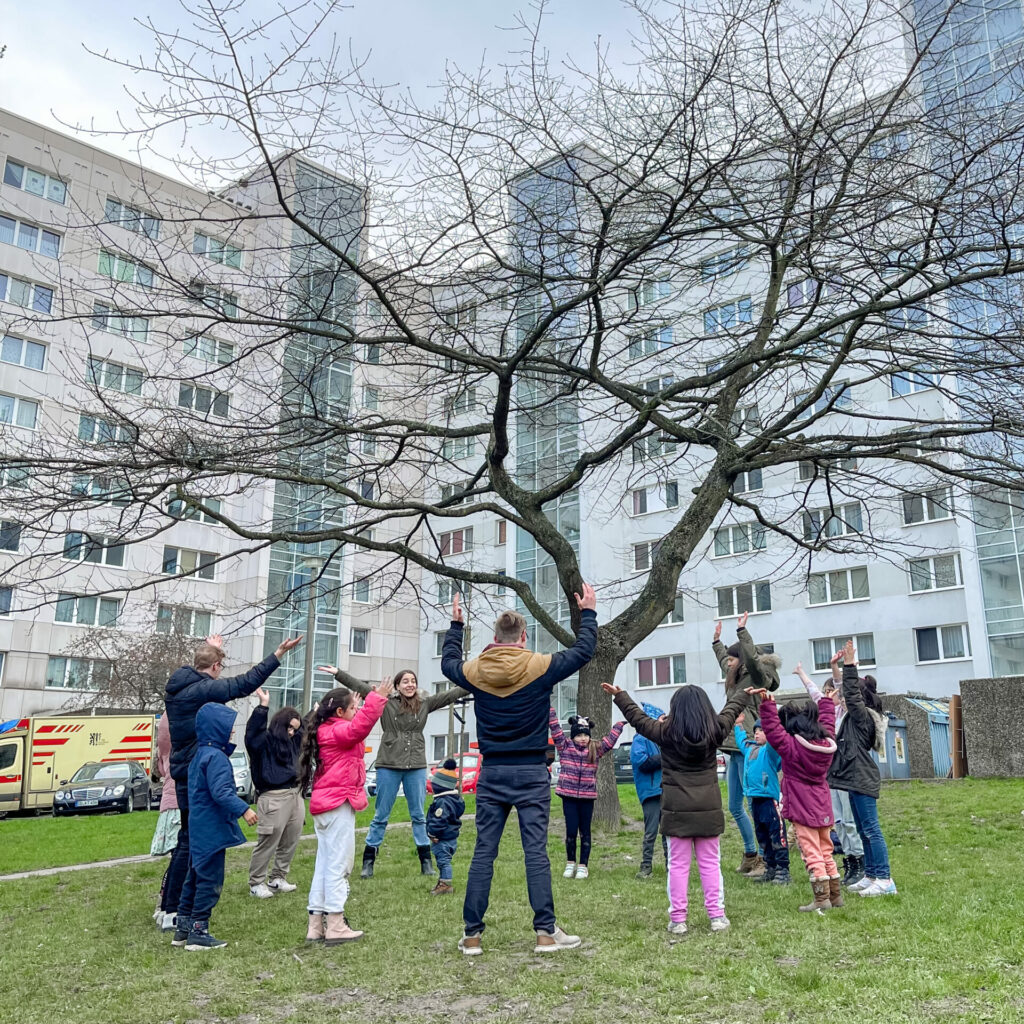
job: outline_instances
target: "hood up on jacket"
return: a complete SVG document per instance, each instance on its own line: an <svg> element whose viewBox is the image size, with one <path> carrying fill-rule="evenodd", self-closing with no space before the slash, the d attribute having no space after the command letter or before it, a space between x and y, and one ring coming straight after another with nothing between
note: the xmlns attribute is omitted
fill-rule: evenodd
<svg viewBox="0 0 1024 1024"><path fill-rule="evenodd" d="M234 751L235 745L230 742L231 733L237 716L235 711L223 704L210 702L202 706L196 716L196 735L198 744L216 747L229 755Z"/></svg>
<svg viewBox="0 0 1024 1024"><path fill-rule="evenodd" d="M493 644L487 646L477 659L463 663L463 671L470 684L496 696L509 696L538 679L548 671L552 655L533 652L519 646Z"/></svg>
<svg viewBox="0 0 1024 1024"><path fill-rule="evenodd" d="M757 660L759 666L765 679L769 684L768 689L773 690L777 689L780 684L780 676L779 671L782 664L782 657L775 653L765 652L759 645ZM739 677L741 679L747 674L744 668Z"/></svg>

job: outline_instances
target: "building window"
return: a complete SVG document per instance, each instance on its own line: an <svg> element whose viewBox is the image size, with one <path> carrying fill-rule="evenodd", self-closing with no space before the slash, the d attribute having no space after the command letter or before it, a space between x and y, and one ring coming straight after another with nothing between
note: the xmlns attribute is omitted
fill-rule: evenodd
<svg viewBox="0 0 1024 1024"><path fill-rule="evenodd" d="M947 487L941 487L920 494L904 495L902 500L903 508L903 521L905 525L909 525L952 518L953 512L953 498L951 489Z"/></svg>
<svg viewBox="0 0 1024 1024"><path fill-rule="evenodd" d="M213 513L220 514L222 510L222 499L205 496L196 496L195 501L202 503L203 508L179 498L171 499L168 503L168 514L174 518L182 521L195 520L212 525L218 525L219 521Z"/></svg>
<svg viewBox="0 0 1024 1024"><path fill-rule="evenodd" d="M805 510L802 514L804 540L815 542L823 538L832 538L860 533L863 528L861 503L854 502L831 508Z"/></svg>
<svg viewBox="0 0 1024 1024"><path fill-rule="evenodd" d="M447 755L447 735L432 736L432 761L439 762L445 759Z"/></svg>
<svg viewBox="0 0 1024 1024"><path fill-rule="evenodd" d="M72 658L57 656L49 656L45 686L50 687L81 690L97 690L110 683L113 667L111 662L94 659Z"/></svg>
<svg viewBox="0 0 1024 1024"><path fill-rule="evenodd" d="M107 198L105 205L105 222L122 226L128 230L154 240L158 238L161 223L160 219L147 213L136 207L121 202L113 198Z"/></svg>
<svg viewBox="0 0 1024 1024"><path fill-rule="evenodd" d="M439 534L440 555L451 555L471 551L473 546L473 527Z"/></svg>
<svg viewBox="0 0 1024 1024"><path fill-rule="evenodd" d="M714 540L714 557L720 557L762 550L766 549L766 542L767 532L764 526L758 523L750 523L723 527L715 531Z"/></svg>
<svg viewBox="0 0 1024 1024"><path fill-rule="evenodd" d="M210 415L220 418L227 418L230 410L230 394L187 384L179 384L178 406L195 411L205 416Z"/></svg>
<svg viewBox="0 0 1024 1024"><path fill-rule="evenodd" d="M856 568L811 574L808 583L809 605L819 605L861 600L870 598L867 567Z"/></svg>
<svg viewBox="0 0 1024 1024"><path fill-rule="evenodd" d="M208 362L213 362L223 365L230 363L234 358L234 345L205 335L199 335L186 338L183 343L184 355L201 359Z"/></svg>
<svg viewBox="0 0 1024 1024"><path fill-rule="evenodd" d="M91 385L121 392L127 394L141 394L143 381L143 374L140 370L117 363L104 360L94 357L88 357L87 364L87 380Z"/></svg>
<svg viewBox="0 0 1024 1024"><path fill-rule="evenodd" d="M97 499L87 507L99 507L105 505L124 507L130 503L131 497L131 492L126 486L114 482L112 478L103 475L81 474L76 474L72 477L71 494L76 497L86 497Z"/></svg>
<svg viewBox="0 0 1024 1024"><path fill-rule="evenodd" d="M62 555L63 559L120 567L124 565L125 545L119 541L101 536L94 536L78 532L71 532L65 535Z"/></svg>
<svg viewBox="0 0 1024 1024"><path fill-rule="evenodd" d="M216 561L217 557L216 553L166 546L163 550L163 557L161 571L169 575L193 575L199 579L212 581L215 577Z"/></svg>
<svg viewBox="0 0 1024 1024"><path fill-rule="evenodd" d="M507 521L503 519L497 521L496 526L496 543L498 546L505 545L507 538Z"/></svg>
<svg viewBox="0 0 1024 1024"><path fill-rule="evenodd" d="M719 618L736 616L745 612L765 612L771 610L771 594L769 581L760 581L723 588L716 588L716 598Z"/></svg>
<svg viewBox="0 0 1024 1024"><path fill-rule="evenodd" d="M932 371L920 370L908 370L890 375L890 381L892 397L900 397L937 387L938 381L938 374Z"/></svg>
<svg viewBox="0 0 1024 1024"><path fill-rule="evenodd" d="M446 438L442 445L442 458L451 461L456 461L471 457L475 452L476 438L471 436L462 438Z"/></svg>
<svg viewBox="0 0 1024 1024"><path fill-rule="evenodd" d="M855 645L859 667L874 667L876 663L873 633L852 636L846 635L812 640L812 654L815 671L824 671L830 669L831 659L837 651L841 651L847 641L852 639Z"/></svg>
<svg viewBox="0 0 1024 1024"><path fill-rule="evenodd" d="M955 624L946 626L919 628L914 630L917 659L919 663L965 659L971 655L967 624Z"/></svg>
<svg viewBox="0 0 1024 1024"><path fill-rule="evenodd" d="M191 296L208 308L226 317L234 317L238 316L237 296L232 293L212 284L198 280L194 280L189 284L188 291Z"/></svg>
<svg viewBox="0 0 1024 1024"><path fill-rule="evenodd" d="M363 404L365 408L372 411L376 411L379 407L380 393L378 387L367 387L363 387Z"/></svg>
<svg viewBox="0 0 1024 1024"><path fill-rule="evenodd" d="M682 593L677 592L674 601L673 607L659 625L666 625L679 624L684 622L684 601Z"/></svg>
<svg viewBox="0 0 1024 1024"><path fill-rule="evenodd" d="M6 586L0 586L0 616L5 616L10 614L12 608L14 587Z"/></svg>
<svg viewBox="0 0 1024 1024"><path fill-rule="evenodd" d="M762 490L763 484L762 469L754 469L737 474L730 487L730 492L734 494L739 494Z"/></svg>
<svg viewBox="0 0 1024 1024"><path fill-rule="evenodd" d="M634 304L637 308L655 303L670 297L671 293L671 283L666 279L643 281L633 293Z"/></svg>
<svg viewBox="0 0 1024 1024"><path fill-rule="evenodd" d="M660 326L648 330L637 336L630 339L629 343L628 358L634 360L648 356L672 347L674 339L672 327L666 326Z"/></svg>
<svg viewBox="0 0 1024 1024"><path fill-rule="evenodd" d="M206 256L210 261L241 269L242 259L241 249L236 246L196 231L194 235L193 246L193 253Z"/></svg>
<svg viewBox="0 0 1024 1024"><path fill-rule="evenodd" d="M382 348L380 344L375 343L365 345L364 350L364 363L372 365L377 365L381 363Z"/></svg>
<svg viewBox="0 0 1024 1024"><path fill-rule="evenodd" d="M439 657L442 655L445 638L448 632L446 631L435 631L435 657Z"/></svg>
<svg viewBox="0 0 1024 1024"><path fill-rule="evenodd" d="M665 485L665 504L666 508L677 508L679 504L678 481L668 481Z"/></svg>
<svg viewBox="0 0 1024 1024"><path fill-rule="evenodd" d="M157 609L156 632L163 634L176 634L195 637L206 637L212 633L213 617L211 612L183 606L159 604Z"/></svg>
<svg viewBox="0 0 1024 1024"><path fill-rule="evenodd" d="M19 551L22 527L20 523L9 520L2 520L0 523L0 551Z"/></svg>
<svg viewBox="0 0 1024 1024"><path fill-rule="evenodd" d="M853 457L843 457L841 458L825 458L815 461L801 460L798 464L798 476L800 481L806 481L825 477L836 470L849 471L855 471L857 467L857 459Z"/></svg>
<svg viewBox="0 0 1024 1024"><path fill-rule="evenodd" d="M358 482L358 490L361 499L371 501L375 500L375 486L372 480L363 479Z"/></svg>
<svg viewBox="0 0 1024 1024"><path fill-rule="evenodd" d="M370 636L370 630L363 628L351 628L350 653L362 655L368 654L369 650Z"/></svg>
<svg viewBox="0 0 1024 1024"><path fill-rule="evenodd" d="M649 570L657 556L662 540L656 540L633 545L633 570L637 572Z"/></svg>
<svg viewBox="0 0 1024 1024"><path fill-rule="evenodd" d="M353 584L353 594L352 598L353 602L367 604L371 602L371 587L369 578L355 580Z"/></svg>
<svg viewBox="0 0 1024 1024"><path fill-rule="evenodd" d="M746 266L749 261L749 251L746 245L732 248L701 261L700 266L701 280L709 281L738 272Z"/></svg>
<svg viewBox="0 0 1024 1024"><path fill-rule="evenodd" d="M838 290L839 280L816 280L812 278L808 278L787 286L786 299L788 308L794 308L811 303L817 300L833 296Z"/></svg>
<svg viewBox="0 0 1024 1024"><path fill-rule="evenodd" d="M10 244L31 252L58 259L60 253L61 235L29 223L23 222L4 215L0 215L0 243Z"/></svg>
<svg viewBox="0 0 1024 1024"><path fill-rule="evenodd" d="M652 433L632 443L632 464L639 464L645 462L649 458L657 458L671 455L676 451L678 443L676 439L657 433Z"/></svg>
<svg viewBox="0 0 1024 1024"><path fill-rule="evenodd" d="M104 444L110 444L118 442L130 443L133 439L133 429L126 425L122 425L97 417L81 414L79 422L78 439L87 443Z"/></svg>
<svg viewBox="0 0 1024 1024"><path fill-rule="evenodd" d="M100 250L98 265L98 273L119 282L134 284L147 288L152 287L153 281L153 272L150 267L124 256L105 250Z"/></svg>
<svg viewBox="0 0 1024 1024"><path fill-rule="evenodd" d="M752 323L752 299L748 296L707 310L703 313L703 326L705 335L714 335L742 325Z"/></svg>
<svg viewBox="0 0 1024 1024"><path fill-rule="evenodd" d="M641 515L647 513L648 509L647 494L646 488L632 490L631 494L632 516Z"/></svg>
<svg viewBox="0 0 1024 1024"><path fill-rule="evenodd" d="M22 339L8 335L4 335L0 344L0 362L22 366L30 369L41 370L45 369L46 355L46 345Z"/></svg>
<svg viewBox="0 0 1024 1024"><path fill-rule="evenodd" d="M911 593L957 588L963 585L962 568L959 554L944 555L910 560L909 567Z"/></svg>
<svg viewBox="0 0 1024 1024"><path fill-rule="evenodd" d="M6 465L0 465L0 487L9 487L13 489L28 489L33 479L31 471L25 467Z"/></svg>
<svg viewBox="0 0 1024 1024"><path fill-rule="evenodd" d="M111 598L99 598L91 596L60 593L56 604L54 618L55 622L84 626L115 627L121 610L121 601Z"/></svg>
<svg viewBox="0 0 1024 1024"><path fill-rule="evenodd" d="M57 178L8 159L6 163L3 181L7 184L35 195L63 205L67 202L67 186L65 182Z"/></svg>
<svg viewBox="0 0 1024 1024"><path fill-rule="evenodd" d="M458 395L445 400L445 405L446 411L449 416L463 415L473 410L477 407L477 388L471 387Z"/></svg>
<svg viewBox="0 0 1024 1024"><path fill-rule="evenodd" d="M53 289L24 280L0 273L0 300L24 308L43 313L50 313L52 308L53 294Z"/></svg>
<svg viewBox="0 0 1024 1024"><path fill-rule="evenodd" d="M0 394L0 424L12 425L35 430L38 421L39 403L10 395Z"/></svg>
<svg viewBox="0 0 1024 1024"><path fill-rule="evenodd" d="M847 410L852 408L852 393L846 381L828 385L819 397L799 413L798 420L805 419L815 415L837 410ZM794 400L794 407L799 408L811 399L813 391L806 391L797 394Z"/></svg>
<svg viewBox="0 0 1024 1024"><path fill-rule="evenodd" d="M685 655L680 654L653 658L643 658L637 660L637 678L639 687L668 686L680 686L686 683Z"/></svg>
<svg viewBox="0 0 1024 1024"><path fill-rule="evenodd" d="M147 342L150 321L146 317L129 315L118 312L111 306L104 303L96 302L93 306L93 313L90 322L94 329L126 337L139 342Z"/></svg>

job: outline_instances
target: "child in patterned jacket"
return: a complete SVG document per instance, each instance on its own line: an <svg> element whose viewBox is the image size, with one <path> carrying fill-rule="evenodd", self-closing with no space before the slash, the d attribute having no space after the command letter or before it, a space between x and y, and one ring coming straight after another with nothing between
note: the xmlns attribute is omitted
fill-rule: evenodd
<svg viewBox="0 0 1024 1024"><path fill-rule="evenodd" d="M595 723L591 719L574 716L569 717L570 735L568 740L560 725L556 710L552 707L549 714L551 736L558 752L560 768L556 794L562 798L566 827L566 842L567 862L563 877L585 879L589 876L588 864L591 847L591 825L597 794L596 776L599 759L613 749L626 723L622 721L616 722L609 734L597 742L590 736ZM579 839L579 858L577 862L577 835Z"/></svg>

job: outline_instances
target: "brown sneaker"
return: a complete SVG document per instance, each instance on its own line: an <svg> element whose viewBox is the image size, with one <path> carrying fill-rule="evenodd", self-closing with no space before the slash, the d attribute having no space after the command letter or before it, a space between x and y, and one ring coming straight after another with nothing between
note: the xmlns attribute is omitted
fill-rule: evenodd
<svg viewBox="0 0 1024 1024"><path fill-rule="evenodd" d="M328 913L325 934L325 945L329 947L362 939L364 932L352 929L349 925L344 913Z"/></svg>
<svg viewBox="0 0 1024 1024"><path fill-rule="evenodd" d="M437 896L451 894L455 891L452 883L444 880L439 880L436 884L430 891L430 895Z"/></svg>
<svg viewBox="0 0 1024 1024"><path fill-rule="evenodd" d="M836 908L841 908L844 904L842 893L840 878L838 876L828 878L829 890L829 898L831 907Z"/></svg>
<svg viewBox="0 0 1024 1024"><path fill-rule="evenodd" d="M306 939L306 943L315 943L324 941L325 937L325 928L324 915L318 912L308 914L308 927Z"/></svg>
<svg viewBox="0 0 1024 1024"><path fill-rule="evenodd" d="M480 934L471 936L465 935L459 940L458 947L461 952L467 956L482 955L482 939Z"/></svg>
<svg viewBox="0 0 1024 1024"><path fill-rule="evenodd" d="M744 853L743 858L736 872L742 874L747 874L757 863L760 856L756 853Z"/></svg>
<svg viewBox="0 0 1024 1024"><path fill-rule="evenodd" d="M760 879L766 874L767 867L762 857L756 854L754 863L746 873L746 877L753 879Z"/></svg>
<svg viewBox="0 0 1024 1024"><path fill-rule="evenodd" d="M812 880L812 888L814 896L812 903L798 907L799 911L804 912L822 912L830 908L831 904L829 896L829 882L828 878Z"/></svg>
<svg viewBox="0 0 1024 1024"><path fill-rule="evenodd" d="M534 953L546 953L576 948L580 946L582 941L579 936L569 935L556 925L552 932L536 931L536 943Z"/></svg>

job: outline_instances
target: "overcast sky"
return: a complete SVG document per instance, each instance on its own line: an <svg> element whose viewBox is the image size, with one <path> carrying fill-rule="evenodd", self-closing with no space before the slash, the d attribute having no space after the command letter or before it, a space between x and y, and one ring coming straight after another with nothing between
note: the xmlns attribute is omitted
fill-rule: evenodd
<svg viewBox="0 0 1024 1024"><path fill-rule="evenodd" d="M177 0L135 0L130 4L106 0L37 0L6 4L0 28L0 44L7 44L7 54L0 62L0 105L28 118L63 130L62 123L106 128L116 124L118 113L131 124L134 107L123 92L131 74L86 52L86 48L132 59L154 53L150 31L128 17L128 11L141 21L151 17L157 26L169 30L185 26ZM356 54L370 54L369 71L377 81L407 85L420 93L441 75L446 59L463 66L478 64L483 56L490 65L498 66L506 53L518 47L522 34L510 31L521 8L532 18L531 7L515 0L355 0L332 20L332 29L343 40L350 40ZM599 38L612 47L616 60L628 60L628 31L632 18L618 0L552 0L543 36L553 57L569 56L586 65L592 64L594 43ZM114 135L90 140L93 144L124 155L133 156L132 144ZM255 12L275 9L272 0L245 0ZM161 161L143 157L143 162L158 167Z"/></svg>

